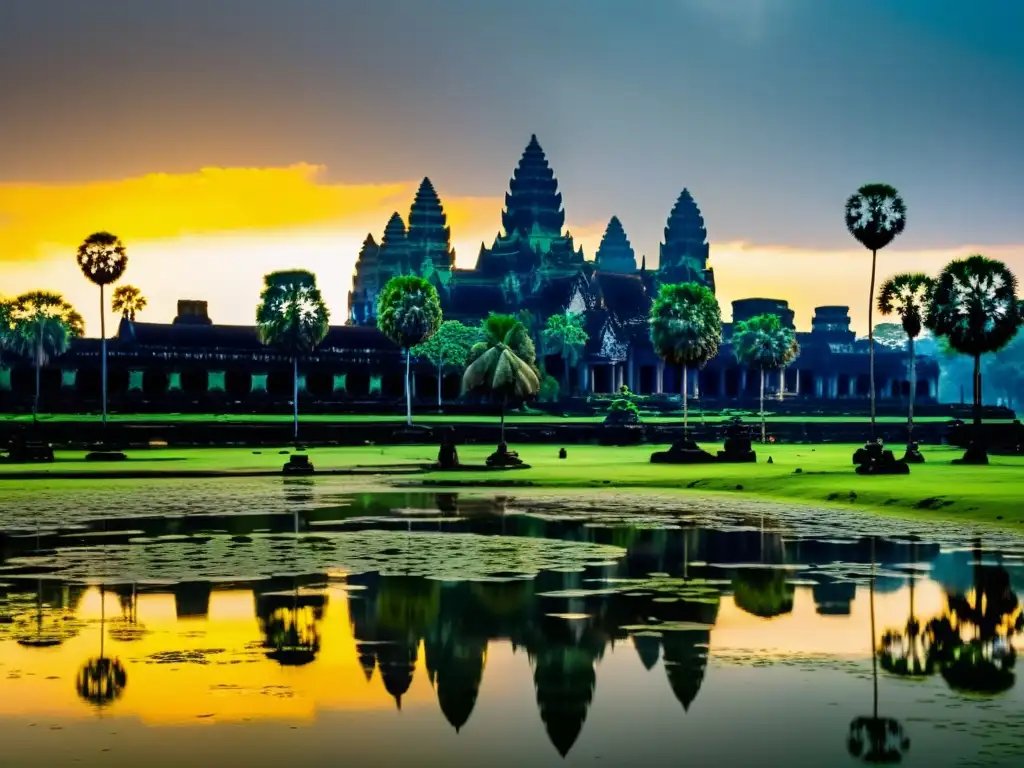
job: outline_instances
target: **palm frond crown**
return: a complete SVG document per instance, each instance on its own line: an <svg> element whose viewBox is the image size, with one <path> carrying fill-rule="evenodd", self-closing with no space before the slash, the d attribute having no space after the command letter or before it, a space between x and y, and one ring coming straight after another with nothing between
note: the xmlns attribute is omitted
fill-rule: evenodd
<svg viewBox="0 0 1024 768"><path fill-rule="evenodd" d="M84 321L80 314L60 294L48 291L32 291L20 295L9 304L7 326L9 330L8 347L18 354L30 357L39 356L41 365L50 357L62 354L70 347L70 339L84 336Z"/></svg>
<svg viewBox="0 0 1024 768"><path fill-rule="evenodd" d="M422 277L411 275L392 277L381 291L377 304L377 323L380 331L399 346L408 349L424 342L438 330L442 319L442 313L437 292L433 285Z"/></svg>
<svg viewBox="0 0 1024 768"><path fill-rule="evenodd" d="M77 249L76 260L84 275L93 283L101 286L116 282L123 274L127 267L127 258L125 246L117 236L105 231L91 234Z"/></svg>
<svg viewBox="0 0 1024 768"><path fill-rule="evenodd" d="M491 314L482 325L484 340L475 345L470 351L469 362L463 377L463 389L464 393L477 392L501 398L525 400L536 395L540 387L540 374L536 367L535 348L526 329L520 321L511 315Z"/></svg>
<svg viewBox="0 0 1024 768"><path fill-rule="evenodd" d="M799 348L794 331L783 326L778 316L770 313L756 316L745 321L740 321L735 325L732 336L732 344L737 360L747 365L764 370L774 370L786 366L795 359L799 352Z"/></svg>
<svg viewBox="0 0 1024 768"><path fill-rule="evenodd" d="M889 244L905 230L907 212L905 202L894 187L887 184L874 183L864 185L847 199L845 207L845 219L847 228L851 235L869 250L880 250Z"/></svg>
<svg viewBox="0 0 1024 768"><path fill-rule="evenodd" d="M880 288L877 303L879 311L884 315L897 314L908 337L915 338L920 335L923 325L923 320L935 283L933 279L922 273L902 273L887 279Z"/></svg>
<svg viewBox="0 0 1024 768"><path fill-rule="evenodd" d="M721 311L714 293L699 283L663 284L652 306L649 318L651 340L657 354L669 363L701 366L717 355L722 338Z"/></svg>
<svg viewBox="0 0 1024 768"><path fill-rule="evenodd" d="M257 309L257 332L262 343L281 347L293 355L310 351L322 342L329 330L329 313L312 273L304 270L291 270L271 273L265 276L263 289Z"/></svg>
<svg viewBox="0 0 1024 768"><path fill-rule="evenodd" d="M947 338L949 346L962 354L977 355L1000 350L1012 340L1023 319L1017 296L1017 279L1004 263L978 254L964 259L952 261L943 269L932 292L924 324L936 334Z"/></svg>

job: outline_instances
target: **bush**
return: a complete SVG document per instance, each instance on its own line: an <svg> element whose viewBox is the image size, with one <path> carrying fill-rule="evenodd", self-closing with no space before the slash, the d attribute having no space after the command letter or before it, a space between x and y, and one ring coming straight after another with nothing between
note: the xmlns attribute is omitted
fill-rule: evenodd
<svg viewBox="0 0 1024 768"><path fill-rule="evenodd" d="M555 402L559 399L560 393L560 385L557 379L550 375L544 375L539 391L538 397L541 402Z"/></svg>
<svg viewBox="0 0 1024 768"><path fill-rule="evenodd" d="M614 400L609 406L608 409L608 413L623 412L630 412L639 417L639 409L635 403L628 399L624 398Z"/></svg>

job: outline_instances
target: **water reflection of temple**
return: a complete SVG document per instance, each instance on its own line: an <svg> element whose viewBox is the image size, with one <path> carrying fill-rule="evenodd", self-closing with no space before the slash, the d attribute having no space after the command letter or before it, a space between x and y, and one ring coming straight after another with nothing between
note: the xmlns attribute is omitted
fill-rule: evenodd
<svg viewBox="0 0 1024 768"><path fill-rule="evenodd" d="M610 645L624 641L638 654L637 674L664 680L683 713L698 708L712 650L713 633L724 611L739 611L769 622L793 612L796 589L812 599L820 616L847 616L855 600L863 601L870 574L879 593L907 583L900 564L935 560L938 548L901 541L875 541L873 570L870 539L824 542L788 537L768 524L727 531L647 529L593 525L591 521L486 512L474 518L452 519L451 530L618 544L627 553L616 562L576 572L541 571L536 577L456 583L412 576L352 575L336 587L347 596L331 615L348 616L354 641L351 652L371 687L387 693L398 709L429 682L440 711L457 733L473 720L492 642L526 651L539 720L556 752L566 756L581 736L600 681L599 666ZM1021 623L1019 603L1005 569L968 567L968 590L950 590L944 615L920 619L941 641L934 666L953 689L994 693L1014 683L1011 639ZM287 578L251 583L253 612L261 635L257 655L281 665L314 665L320 658L328 607L324 577ZM41 612L44 620L73 611L82 592L25 580L19 609L10 624L29 632ZM178 620L206 616L217 593L208 582L163 588ZM135 585L114 588L123 616L113 618L136 627ZM435 524L401 521L410 530Z"/></svg>

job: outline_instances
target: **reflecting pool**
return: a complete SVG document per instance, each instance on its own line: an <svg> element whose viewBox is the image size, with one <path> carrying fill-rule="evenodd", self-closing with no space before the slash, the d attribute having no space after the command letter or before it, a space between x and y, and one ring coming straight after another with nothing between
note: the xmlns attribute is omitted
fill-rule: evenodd
<svg viewBox="0 0 1024 768"><path fill-rule="evenodd" d="M76 494L4 495L0 568L0 766L106 765L611 766L834 766L863 762L931 766L1024 764L1024 694L1016 679L1024 584L1024 543L1012 537L829 512L686 498L463 495L451 493L356 491L328 480L167 482L124 488L83 485Z"/></svg>

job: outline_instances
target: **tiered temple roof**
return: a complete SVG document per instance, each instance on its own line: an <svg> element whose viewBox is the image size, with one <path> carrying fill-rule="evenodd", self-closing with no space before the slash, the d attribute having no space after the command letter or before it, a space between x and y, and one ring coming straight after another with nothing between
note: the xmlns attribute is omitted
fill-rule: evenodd
<svg viewBox="0 0 1024 768"><path fill-rule="evenodd" d="M363 244L356 261L352 284L352 289L349 293L349 317L352 322L358 324L370 322L375 315L375 301L380 288L380 278L378 256L380 248L376 242L372 234L368 234Z"/></svg>
<svg viewBox="0 0 1024 768"><path fill-rule="evenodd" d="M406 243L411 267L418 273L423 274L427 269L427 264L434 270L451 270L454 266L455 254L451 247L450 232L441 202L429 178L424 178L417 192L410 211Z"/></svg>
<svg viewBox="0 0 1024 768"><path fill-rule="evenodd" d="M523 154L510 182L502 215L503 233L498 235L490 249L482 246L477 263L477 270L490 275L501 275L510 272L527 273L537 269L559 272L575 270L584 262L582 249L576 250L570 233L561 234L565 216L556 179L534 134Z"/></svg>
<svg viewBox="0 0 1024 768"><path fill-rule="evenodd" d="M635 255L620 221L617 216L613 216L609 222L595 257L595 265L597 269L603 272L626 274L633 274L638 270Z"/></svg>
<svg viewBox="0 0 1024 768"><path fill-rule="evenodd" d="M386 225L378 254L378 261L382 274L382 284L395 275L410 272L406 225L399 213L394 212Z"/></svg>
<svg viewBox="0 0 1024 768"><path fill-rule="evenodd" d="M658 280L663 283L699 282L714 290L713 270L707 267L709 248L704 220L696 203L688 190L684 188L671 212L664 232L665 240L660 247Z"/></svg>

